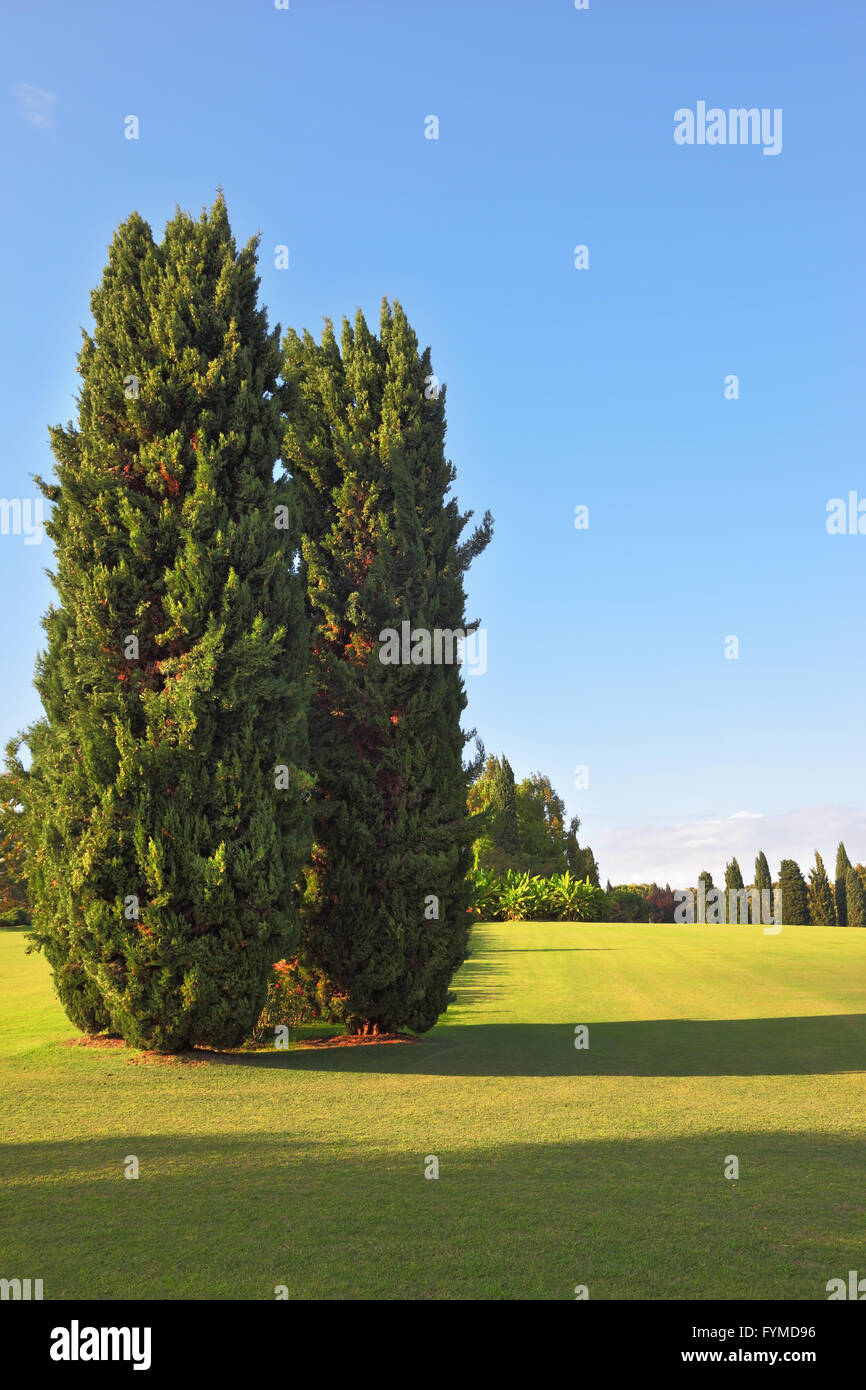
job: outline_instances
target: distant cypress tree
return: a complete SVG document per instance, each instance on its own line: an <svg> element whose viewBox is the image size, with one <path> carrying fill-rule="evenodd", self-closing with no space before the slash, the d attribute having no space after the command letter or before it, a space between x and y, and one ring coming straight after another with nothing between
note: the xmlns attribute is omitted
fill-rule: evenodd
<svg viewBox="0 0 866 1390"><path fill-rule="evenodd" d="M77 1026L92 1033L110 1028L134 1045L168 1052L189 1045L234 1046L245 1040L263 1007L271 964L293 946L297 931L296 882L308 844L301 798L305 752L305 639L302 591L290 568L297 545L290 488L272 480L282 438L279 337L257 304L255 240L237 252L222 197L197 221L179 210L157 245L147 224L135 213L116 232L101 284L92 297L94 335L83 334L79 424L51 430L58 482L38 484L55 506L46 528L55 545L57 605L46 616L47 650L38 662L36 683L46 715L25 734L33 764L26 773L13 751L12 769L25 811L34 943L46 953L62 1003Z"/></svg>
<svg viewBox="0 0 866 1390"><path fill-rule="evenodd" d="M495 788L494 797L499 813L497 817L494 842L497 849L509 856L517 856L520 850L520 844L515 780L512 767L503 753L495 775Z"/></svg>
<svg viewBox="0 0 866 1390"><path fill-rule="evenodd" d="M743 890L745 887L742 875L737 859L733 858L725 867L725 903L727 920L736 922L741 912L743 922L748 922L750 917L749 907L741 905L733 906L730 896L731 891Z"/></svg>
<svg viewBox="0 0 866 1390"><path fill-rule="evenodd" d="M843 842L840 841L837 850L835 877L834 887L835 891L837 922L839 926L849 926L847 911L847 872L851 865Z"/></svg>
<svg viewBox="0 0 866 1390"><path fill-rule="evenodd" d="M851 927L866 927L866 894L859 876L854 867L849 865L846 874L846 891L847 925Z"/></svg>
<svg viewBox="0 0 866 1390"><path fill-rule="evenodd" d="M477 770L462 765L464 681L449 641L431 661L430 633L467 630L463 576L492 534L489 514L466 540L459 539L468 519L448 495L456 475L444 452L445 392L434 387L429 350L421 353L401 306L384 302L376 339L359 310L353 327L344 319L340 344L328 320L319 346L309 333L286 335L283 375L290 400L283 456L301 494L304 572L313 635L311 741L316 778L314 851L308 877L301 959L344 997L346 1023L351 1033L429 1029L448 1004L450 977L466 955L471 894L466 878L475 830L467 809L467 790ZM401 662L404 630L411 641L411 660Z"/></svg>
<svg viewBox="0 0 866 1390"><path fill-rule="evenodd" d="M726 890L733 889L739 890L745 887L741 871L736 858L733 858L731 862L725 866L725 884Z"/></svg>
<svg viewBox="0 0 866 1390"><path fill-rule="evenodd" d="M822 857L816 850L815 855L815 867L810 871L808 896L811 921L816 925L836 924L836 910L834 889L829 880Z"/></svg>
<svg viewBox="0 0 866 1390"><path fill-rule="evenodd" d="M754 886L759 892L768 891L772 892L772 879L767 859L764 852L760 851L755 861L755 879Z"/></svg>
<svg viewBox="0 0 866 1390"><path fill-rule="evenodd" d="M706 920L709 913L713 912L713 905L706 906L706 898L715 887L711 873L703 869L698 876L698 901L696 905L697 920ZM700 894L701 886L703 886L705 898L704 899L705 904L703 917L700 916L701 909L700 900Z"/></svg>
<svg viewBox="0 0 866 1390"><path fill-rule="evenodd" d="M782 921L788 925L809 924L810 920L807 885L796 861L786 859L781 862L779 885L782 897Z"/></svg>

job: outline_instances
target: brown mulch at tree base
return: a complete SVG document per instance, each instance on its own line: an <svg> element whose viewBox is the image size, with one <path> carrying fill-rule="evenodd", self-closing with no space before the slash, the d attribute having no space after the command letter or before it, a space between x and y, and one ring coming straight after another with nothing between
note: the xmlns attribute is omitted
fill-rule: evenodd
<svg viewBox="0 0 866 1390"><path fill-rule="evenodd" d="M413 1035L397 1033L338 1035L309 1038L297 1041L292 1050L325 1049L405 1043L422 1044L424 1039ZM188 1049L179 1053L162 1053L152 1050L138 1051L126 1060L129 1065L153 1063L158 1064L177 1064L204 1066L210 1059L196 1056L193 1050ZM127 1049L127 1044L123 1038L101 1035L94 1036L84 1035L79 1037L64 1040L64 1045L106 1049ZM196 1049L195 1052L206 1051L211 1052L214 1059L219 1059L222 1049ZM230 1049L231 1052L243 1055L243 1049Z"/></svg>
<svg viewBox="0 0 866 1390"><path fill-rule="evenodd" d="M307 1048L317 1048L324 1049L329 1048L401 1043L422 1043L423 1039L410 1035L399 1033L382 1033L375 1035L371 1034L339 1035L330 1037L310 1038L298 1041L295 1045L295 1050L303 1050Z"/></svg>
<svg viewBox="0 0 866 1390"><path fill-rule="evenodd" d="M151 1050L137 1052L127 1059L128 1064L137 1064L151 1062L166 1064L179 1063L199 1066L206 1065L205 1061L193 1056L190 1052L180 1053L161 1053ZM85 1035L65 1040L62 1045L106 1049L127 1049L127 1044L123 1038L105 1035Z"/></svg>

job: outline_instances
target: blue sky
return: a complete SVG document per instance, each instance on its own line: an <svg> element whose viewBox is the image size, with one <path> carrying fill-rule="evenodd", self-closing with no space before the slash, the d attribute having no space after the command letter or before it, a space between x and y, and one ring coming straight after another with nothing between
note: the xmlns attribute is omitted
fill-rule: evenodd
<svg viewBox="0 0 866 1390"><path fill-rule="evenodd" d="M866 488L863 454L863 59L866 13L859 3L649 3L447 0L431 5L293 0L286 11L265 0L150 0L143 6L25 2L0 6L5 211L2 226L2 496L34 496L30 474L51 472L46 426L74 414L75 358L114 227L135 208L160 232L177 203L197 214L222 184L238 242L260 230L262 295L273 322L312 330L361 306L373 326L382 294L400 299L448 390L448 442L462 506L494 511L497 535L469 576L470 613L488 630L487 672L468 677L470 723L523 774L547 771L597 851L603 876L692 882L702 866L719 875L729 854L808 857L845 836L852 859L866 860L866 742L863 737L865 535L828 536L826 502ZM31 675L49 599L50 547L0 535L5 651L0 687L4 739L39 713ZM673 113L698 105L782 109L782 152L767 156L759 145L677 145ZM139 140L124 139L124 118L139 116ZM589 506L589 529L574 529L576 505ZM290 247L290 269L273 266L278 244ZM574 269L577 244L589 247L589 269ZM739 400L724 398L727 375L739 376ZM439 139L425 139L426 116L439 117ZM739 659L724 658L726 637L739 638ZM574 787L576 766L588 768L588 787Z"/></svg>

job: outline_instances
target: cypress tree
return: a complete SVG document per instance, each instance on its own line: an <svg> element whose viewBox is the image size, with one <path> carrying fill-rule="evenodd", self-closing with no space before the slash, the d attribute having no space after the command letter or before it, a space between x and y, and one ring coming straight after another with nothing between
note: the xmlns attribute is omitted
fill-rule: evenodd
<svg viewBox="0 0 866 1390"><path fill-rule="evenodd" d="M737 859L733 858L731 862L726 864L725 873L725 885L726 889L743 889L745 885Z"/></svg>
<svg viewBox="0 0 866 1390"><path fill-rule="evenodd" d="M273 482L282 432L279 337L257 305L256 241L237 252L222 195L198 221L178 210L158 245L147 223L134 213L116 232L100 287L92 294L93 334L85 333L80 359L79 423L50 431L58 481L38 484L55 506L47 529L55 545L57 602L44 619L48 645L37 666L36 684L46 713L25 735L33 760L27 773L13 752L12 766L25 808L34 942L46 955L69 1018L89 1033L110 1029L134 1045L168 1052L189 1045L234 1046L248 1035L264 1004L270 967L297 939L298 874L309 844L303 807L306 685L303 595L292 565L299 538L290 486Z"/></svg>
<svg viewBox="0 0 866 1390"><path fill-rule="evenodd" d="M498 813L495 825L494 840L495 847L508 857L516 857L520 851L520 843L515 780L512 767L503 753L494 776L494 800Z"/></svg>
<svg viewBox="0 0 866 1390"><path fill-rule="evenodd" d="M456 473L444 454L445 392L434 389L429 349L421 353L401 306L383 301L378 339L358 311L353 327L344 319L340 344L328 320L320 343L289 331L284 344L284 375L291 399L283 457L298 484L302 509L304 576L313 635L311 737L317 786L314 802L315 839L306 895L301 956L343 996L346 1024L352 1033L429 1029L448 1003L451 976L466 955L471 894L466 880L474 828L467 810L467 790L476 770L462 766L465 735L459 725L466 698L460 665L449 657L447 638L431 653L435 632L467 631L463 576L491 536L490 516L464 541L459 540L468 518L448 495Z"/></svg>
<svg viewBox="0 0 866 1390"><path fill-rule="evenodd" d="M837 922L839 926L848 926L847 903L847 872L850 867L850 862L843 842L840 841L837 850L834 890L835 891Z"/></svg>
<svg viewBox="0 0 866 1390"><path fill-rule="evenodd" d="M866 895L861 880L854 867L849 865L846 874L846 891L847 925L851 927L866 927Z"/></svg>
<svg viewBox="0 0 866 1390"><path fill-rule="evenodd" d="M786 859L781 862L779 887L782 895L782 920L788 925L809 924L810 920L807 888L806 883L796 861Z"/></svg>
<svg viewBox="0 0 866 1390"><path fill-rule="evenodd" d="M737 859L733 858L725 867L725 906L728 921L737 921L739 914L736 907L732 913L729 894L730 890L741 890L745 887L742 875ZM748 921L750 915L747 909L743 908L743 921Z"/></svg>
<svg viewBox="0 0 866 1390"><path fill-rule="evenodd" d="M754 886L757 891L762 892L766 890L772 892L772 880L767 859L764 851L760 851L755 861L755 877Z"/></svg>
<svg viewBox="0 0 866 1390"><path fill-rule="evenodd" d="M710 913L714 911L713 904L706 906L706 898L715 887L711 873L703 869L698 876L698 902L696 906L696 910L699 915L701 911L700 900L701 887L703 887L704 893L704 909L703 918L698 918L705 921ZM714 907L718 908L717 902Z"/></svg>
<svg viewBox="0 0 866 1390"><path fill-rule="evenodd" d="M821 925L836 924L836 910L834 889L830 882L822 857L816 850L815 855L815 867L810 871L808 892L810 916L813 923Z"/></svg>

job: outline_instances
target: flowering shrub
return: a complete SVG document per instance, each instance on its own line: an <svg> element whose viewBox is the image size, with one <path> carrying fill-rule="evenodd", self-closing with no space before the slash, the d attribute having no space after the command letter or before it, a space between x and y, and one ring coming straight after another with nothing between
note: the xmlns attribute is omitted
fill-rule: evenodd
<svg viewBox="0 0 866 1390"><path fill-rule="evenodd" d="M335 993L323 975L303 967L296 958L277 962L273 967L264 1007L249 1041L259 1045L273 1040L274 1027L279 1025L298 1026L312 1023L339 1024L343 1022L345 996Z"/></svg>

